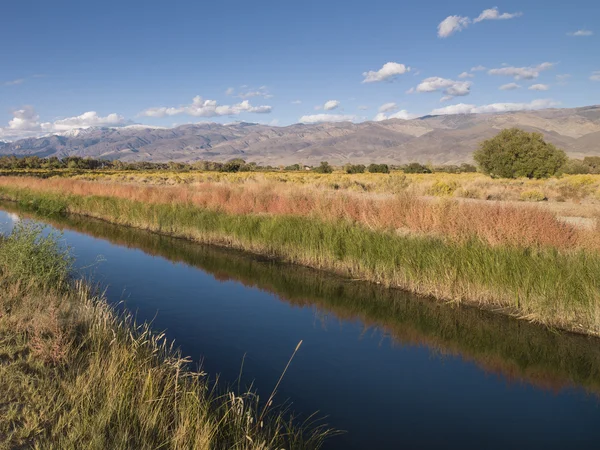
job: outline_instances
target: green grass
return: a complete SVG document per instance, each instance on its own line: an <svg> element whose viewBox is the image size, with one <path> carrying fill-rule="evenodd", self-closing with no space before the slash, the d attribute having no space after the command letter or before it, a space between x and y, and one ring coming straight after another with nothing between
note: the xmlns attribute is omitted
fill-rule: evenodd
<svg viewBox="0 0 600 450"><path fill-rule="evenodd" d="M426 344L436 353L457 355L476 364L487 371L498 373L512 380L530 383L540 387L555 390L567 387L578 386L600 395L600 346L597 338L556 331L472 307L459 307L417 297L400 290L387 288L371 283L352 281L309 268L279 263L271 259L252 257L239 251L195 243L75 215L46 218L53 225L62 229L67 228L109 241L115 244L140 249L146 253L193 266L212 274L219 280L233 280L271 292L293 305L318 308L328 315L333 314L344 320L360 320L365 326L382 329L399 344L419 345ZM22 214L23 210L10 203L0 204L1 208ZM28 217L40 218L35 214Z"/></svg>
<svg viewBox="0 0 600 450"><path fill-rule="evenodd" d="M191 372L185 359L160 335L153 334L147 325L136 325L129 316L117 316L101 297L96 296L84 283L73 278L69 255L60 246L56 236L43 237L38 228L19 228L10 236L0 241L0 403L0 448L121 449L231 449L318 448L328 433L320 428L305 429L298 427L282 411L268 410L262 421L264 408L254 393L218 392L206 379L205 374Z"/></svg>
<svg viewBox="0 0 600 450"><path fill-rule="evenodd" d="M561 253L551 248L536 249L507 247L491 247L477 240L461 243L451 243L431 237L402 236L374 231L344 222L332 223L302 217L257 215L232 215L181 204L151 204L115 198L32 192L26 189L0 188L0 196L45 214L74 213L97 218L114 223L203 242L220 244L280 258L287 261L337 272L347 276L398 287L448 300L473 303L488 308L498 308L549 325L596 335L600 334L600 254L580 250Z"/></svg>
<svg viewBox="0 0 600 450"><path fill-rule="evenodd" d="M221 280L230 279L274 293L286 302L305 307L317 307L342 319L353 320L359 319L367 326L382 328L401 344L426 344L442 354L452 353L475 362L485 370L498 372L507 377L555 390L562 387L581 386L595 393L600 393L600 346L597 338L557 331L472 307L459 307L417 297L400 290L387 288L371 283L352 281L308 268L279 263L271 259L251 257L239 251L203 245L74 215L50 218L51 223L61 228L68 228L110 241L114 244L137 248L147 253L200 268ZM23 214L14 204L0 205L4 208Z"/></svg>

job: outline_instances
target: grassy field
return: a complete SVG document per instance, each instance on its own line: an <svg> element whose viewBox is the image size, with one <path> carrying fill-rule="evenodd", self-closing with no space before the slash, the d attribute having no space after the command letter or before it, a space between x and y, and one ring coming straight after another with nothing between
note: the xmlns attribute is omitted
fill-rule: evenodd
<svg viewBox="0 0 600 450"><path fill-rule="evenodd" d="M359 278L443 299L474 304L486 308L497 309L549 325L596 335L600 334L600 259L597 230L584 230L563 222L547 211L490 204L485 207L451 200L433 202L411 195L355 197L352 193L335 192L329 196L311 186L305 190L292 183L287 190L274 189L271 184L223 183L206 182L172 187L65 179L40 179L4 176L0 181L0 196L46 214L73 213L97 218L114 223L204 242L229 246Z"/></svg>
<svg viewBox="0 0 600 450"><path fill-rule="evenodd" d="M120 449L229 449L318 448L328 433L319 428L302 429L295 426L286 416L262 402L252 393L219 392L206 378L206 374L190 372L187 360L171 347L162 335L153 334L146 325L136 325L131 318L118 316L82 282L71 278L71 258L58 244L55 237L41 237L39 228L21 228L0 242L0 388L3 394L0 403L0 444L1 448Z"/></svg>

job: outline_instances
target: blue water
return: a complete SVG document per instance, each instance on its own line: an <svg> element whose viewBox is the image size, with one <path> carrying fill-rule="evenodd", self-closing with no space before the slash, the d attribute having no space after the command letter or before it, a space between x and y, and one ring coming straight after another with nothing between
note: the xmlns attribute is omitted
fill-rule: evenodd
<svg viewBox="0 0 600 450"><path fill-rule="evenodd" d="M270 393L288 359L299 341L303 343L282 383L277 398L280 403L289 398L293 410L305 416L317 410L329 425L347 432L328 441L327 449L464 448L482 449L487 448L598 448L600 444L600 405L597 397L575 387L554 392L527 382L511 382L501 375L487 373L474 362L463 360L460 355L442 356L427 346L398 342L380 327L367 327L357 319L341 319L323 307L295 306L276 294L204 271L197 267L150 254L138 249L65 228L62 239L70 246L82 271L107 288L107 297L112 304L125 300L125 307L136 314L139 320L152 320L155 330L162 330L211 375L220 374L221 382L232 383L237 379L244 359L242 383L254 385L264 398ZM16 214L0 211L1 228L5 233L19 220Z"/></svg>

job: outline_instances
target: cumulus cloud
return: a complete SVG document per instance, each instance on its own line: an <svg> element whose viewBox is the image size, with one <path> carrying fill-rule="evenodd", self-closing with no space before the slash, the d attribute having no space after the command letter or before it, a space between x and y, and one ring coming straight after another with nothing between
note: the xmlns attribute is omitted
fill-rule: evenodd
<svg viewBox="0 0 600 450"><path fill-rule="evenodd" d="M462 103L432 110L431 115L463 114L493 113L498 112L520 111L541 109L553 107L560 104L548 99L542 99L540 100L535 100L529 103L497 103L478 106L471 104L466 104Z"/></svg>
<svg viewBox="0 0 600 450"><path fill-rule="evenodd" d="M550 89L550 86L546 84L535 84L533 85L532 85L528 88L529 90L542 91L546 91Z"/></svg>
<svg viewBox="0 0 600 450"><path fill-rule="evenodd" d="M329 100L323 105L323 109L327 111L332 110L333 110L339 107L340 103L338 100Z"/></svg>
<svg viewBox="0 0 600 450"><path fill-rule="evenodd" d="M581 29L574 32L570 32L566 34L569 36L573 36L577 37L584 36L591 36L594 34L593 31L588 30L584 29Z"/></svg>
<svg viewBox="0 0 600 450"><path fill-rule="evenodd" d="M104 117L99 116L96 111L89 111L78 116L57 120L52 123L52 131L67 131L72 129L93 127L100 126L115 126L124 125L126 122L125 118L115 113L110 114Z"/></svg>
<svg viewBox="0 0 600 450"><path fill-rule="evenodd" d="M440 77L429 77L422 81L414 90L414 92L422 93L429 92L442 91L444 95L441 101L445 101L457 96L465 96L470 94L471 81L457 81Z"/></svg>
<svg viewBox="0 0 600 450"><path fill-rule="evenodd" d="M470 69L473 72L479 71L483 71L486 70L486 67L481 65L477 65L479 66L475 66Z"/></svg>
<svg viewBox="0 0 600 450"><path fill-rule="evenodd" d="M9 139L19 139L29 137L37 137L46 134L67 131L80 128L87 128L95 126L121 126L127 123L124 117L114 113L108 115L104 117L99 116L95 111L86 112L78 116L60 119L53 122L40 122L38 114L32 106L25 106L17 110L12 111L13 117L8 123L8 127L0 128L0 138Z"/></svg>
<svg viewBox="0 0 600 450"><path fill-rule="evenodd" d="M505 20L522 16L522 12L508 13L500 13L497 7L484 10L477 18L471 19L465 16L453 15L446 17L438 26L438 37L442 38L446 38L458 31L461 31L466 28L472 23L478 23L487 20Z"/></svg>
<svg viewBox="0 0 600 450"><path fill-rule="evenodd" d="M446 38L458 31L461 31L467 27L470 23L470 18L456 15L446 17L442 22L438 23L438 37L442 38Z"/></svg>
<svg viewBox="0 0 600 450"><path fill-rule="evenodd" d="M388 102L390 103L386 103L380 106L378 110L381 114L382 113L393 111L397 109L397 104L394 102Z"/></svg>
<svg viewBox="0 0 600 450"><path fill-rule="evenodd" d="M259 106L252 106L248 100L232 105L219 105L216 100L204 100L201 96L196 96L190 105L183 105L176 107L155 107L144 110L138 115L149 117L163 117L184 114L197 117L213 117L238 115L242 113L271 113L272 107L267 105Z"/></svg>
<svg viewBox="0 0 600 450"><path fill-rule="evenodd" d="M403 74L410 71L411 68L402 64L394 62L388 62L383 65L380 69L376 71L372 71L364 72L363 75L364 79L361 83L368 83L386 81L390 81Z"/></svg>
<svg viewBox="0 0 600 450"><path fill-rule="evenodd" d="M542 71L548 70L554 67L555 63L545 62L535 66L523 67L519 67L507 66L499 68L491 69L487 73L491 75L509 76L513 77L517 80L526 79L533 79L538 77Z"/></svg>
<svg viewBox="0 0 600 450"><path fill-rule="evenodd" d="M409 120L417 117L417 115L409 113L407 110L401 110L387 116L384 111L379 113L373 118L373 121L380 121L392 119L396 119Z"/></svg>
<svg viewBox="0 0 600 450"><path fill-rule="evenodd" d="M594 71L590 77L589 79L592 81L600 81L600 71Z"/></svg>
<svg viewBox="0 0 600 450"><path fill-rule="evenodd" d="M338 122L353 121L357 119L357 116L352 115L334 114L316 114L312 115L305 115L300 118L298 122L309 124L325 122Z"/></svg>
<svg viewBox="0 0 600 450"><path fill-rule="evenodd" d="M476 75L471 74L473 73L466 72L462 72L458 77L463 79L466 78L472 78Z"/></svg>
<svg viewBox="0 0 600 450"><path fill-rule="evenodd" d="M519 84L512 82L514 83L510 83L502 85L498 88L501 90L512 90L519 89L521 86Z"/></svg>
<svg viewBox="0 0 600 450"><path fill-rule="evenodd" d="M514 18L522 16L522 12L508 13L500 13L497 7L492 8L484 10L478 17L473 20L474 24L485 20L505 20Z"/></svg>

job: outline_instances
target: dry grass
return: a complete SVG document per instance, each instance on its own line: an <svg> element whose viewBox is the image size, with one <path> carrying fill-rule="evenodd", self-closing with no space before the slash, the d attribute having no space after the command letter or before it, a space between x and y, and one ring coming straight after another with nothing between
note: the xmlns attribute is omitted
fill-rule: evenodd
<svg viewBox="0 0 600 450"><path fill-rule="evenodd" d="M0 448L95 449L222 449L263 450L277 448L319 448L327 432L319 429L301 430L285 416L263 405L253 392L218 392L204 374L190 371L188 361L170 346L164 336L153 333L147 325L136 325L130 316L119 316L83 282L71 280L65 257L53 237L41 238L38 229L22 229L0 243L0 401Z"/></svg>
<svg viewBox="0 0 600 450"><path fill-rule="evenodd" d="M560 249L586 248L591 249L600 249L600 234L595 230L583 230L558 218L550 212L531 206L490 203L462 202L445 198L434 201L417 197L407 192L396 195L361 195L349 192L331 191L320 191L311 186L270 182L240 183L203 182L190 185L166 186L150 186L110 182L96 182L61 178L43 179L23 177L1 177L0 186L26 188L36 191L51 192L87 196L113 197L155 204L184 204L237 215L254 214L287 215L316 218L333 221L344 220L377 230L394 230L404 234L433 235L454 241L463 242L475 237L490 245L509 245L526 247L551 246Z"/></svg>

